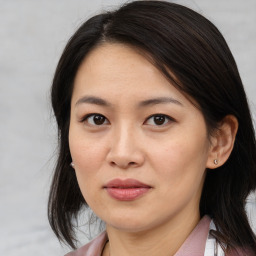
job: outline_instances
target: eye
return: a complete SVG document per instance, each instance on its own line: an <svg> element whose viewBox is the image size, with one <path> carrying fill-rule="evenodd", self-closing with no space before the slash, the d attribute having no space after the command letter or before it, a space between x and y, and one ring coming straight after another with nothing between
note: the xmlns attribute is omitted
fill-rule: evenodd
<svg viewBox="0 0 256 256"><path fill-rule="evenodd" d="M147 119L145 123L148 125L162 126L173 120L172 118L166 115L162 114L157 114L153 115Z"/></svg>
<svg viewBox="0 0 256 256"><path fill-rule="evenodd" d="M88 114L90 115L86 115L81 121L82 122L86 122L91 125L97 126L101 126L102 125L107 124L109 123L106 117L100 114Z"/></svg>

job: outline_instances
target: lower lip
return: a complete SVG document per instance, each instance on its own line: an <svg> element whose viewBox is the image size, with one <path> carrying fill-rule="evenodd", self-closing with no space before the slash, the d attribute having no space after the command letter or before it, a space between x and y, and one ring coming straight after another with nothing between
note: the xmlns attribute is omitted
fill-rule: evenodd
<svg viewBox="0 0 256 256"><path fill-rule="evenodd" d="M122 201L131 201L136 199L140 197L149 191L151 189L148 187L140 187L136 188L106 188L107 191L110 196L115 199Z"/></svg>

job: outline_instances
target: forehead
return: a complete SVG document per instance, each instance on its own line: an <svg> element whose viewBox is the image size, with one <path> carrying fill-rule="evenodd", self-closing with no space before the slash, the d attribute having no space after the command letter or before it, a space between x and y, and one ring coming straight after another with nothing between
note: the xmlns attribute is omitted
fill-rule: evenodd
<svg viewBox="0 0 256 256"><path fill-rule="evenodd" d="M144 51L128 45L119 43L103 43L98 46L91 51L85 58L79 68L76 77L83 76L82 73L90 73L90 75L95 75L95 77L100 78L99 75L104 76L107 78L118 79L121 77L125 76L130 79L138 77L139 73L142 77L146 73L148 74L146 75L160 73L153 64L148 55Z"/></svg>
<svg viewBox="0 0 256 256"><path fill-rule="evenodd" d="M116 93L122 91L122 93L130 92L139 93L143 93L145 97L149 94L158 94L160 89L164 93L169 93L172 91L181 97L184 97L156 67L152 63L148 56L142 51L136 48L124 44L114 43L104 43L91 51L86 57L80 66L76 75L74 85L74 93L85 91L92 93L98 93L101 91Z"/></svg>

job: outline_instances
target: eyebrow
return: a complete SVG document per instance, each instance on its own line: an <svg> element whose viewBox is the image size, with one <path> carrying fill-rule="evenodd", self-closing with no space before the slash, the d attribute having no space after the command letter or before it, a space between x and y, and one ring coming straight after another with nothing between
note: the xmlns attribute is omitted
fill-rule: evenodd
<svg viewBox="0 0 256 256"><path fill-rule="evenodd" d="M93 96L85 96L81 98L76 102L75 106L79 105L83 103L87 103L92 104L103 106L110 106L112 105L105 100L101 98Z"/></svg>
<svg viewBox="0 0 256 256"><path fill-rule="evenodd" d="M159 98L154 98L146 100L143 101L139 103L139 106L143 107L146 106L159 104L168 103L172 103L182 106L184 105L179 101L171 97L157 97Z"/></svg>
<svg viewBox="0 0 256 256"><path fill-rule="evenodd" d="M179 101L171 97L156 97L158 98L153 98L141 101L138 105L140 107L144 107L153 105L169 103L173 103L182 106L184 105ZM111 104L105 100L101 98L93 96L85 96L81 98L76 102L75 106L79 105L83 103L87 103L92 104L109 107L111 106Z"/></svg>

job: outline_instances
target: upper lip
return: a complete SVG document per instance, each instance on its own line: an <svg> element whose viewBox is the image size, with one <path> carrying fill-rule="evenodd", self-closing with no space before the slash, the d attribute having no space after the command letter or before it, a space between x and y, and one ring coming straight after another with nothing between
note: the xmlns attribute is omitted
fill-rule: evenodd
<svg viewBox="0 0 256 256"><path fill-rule="evenodd" d="M135 179L123 179L125 180L119 179L114 179L110 181L103 187L106 188L151 188L151 186L143 183Z"/></svg>

